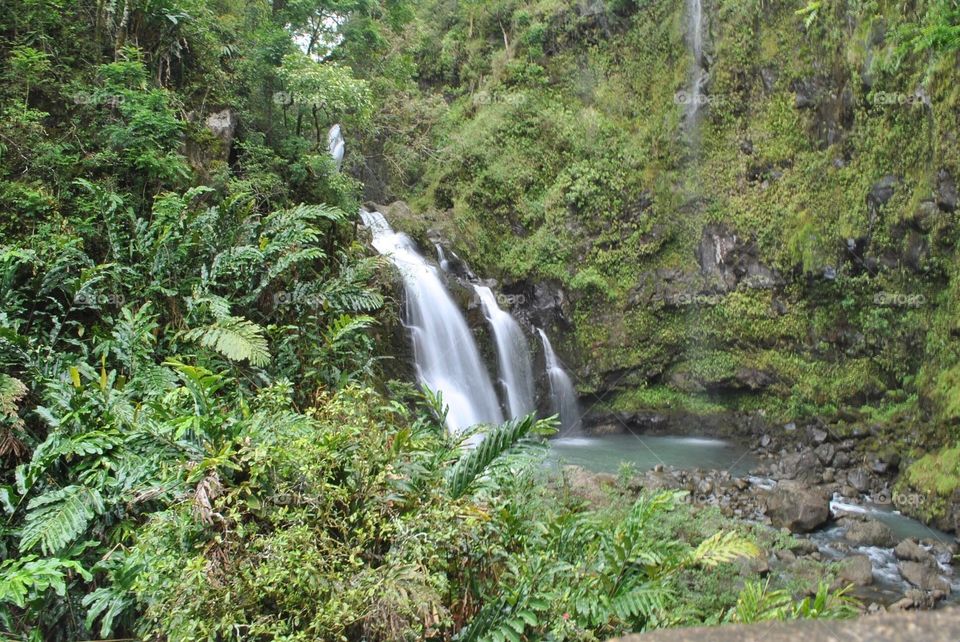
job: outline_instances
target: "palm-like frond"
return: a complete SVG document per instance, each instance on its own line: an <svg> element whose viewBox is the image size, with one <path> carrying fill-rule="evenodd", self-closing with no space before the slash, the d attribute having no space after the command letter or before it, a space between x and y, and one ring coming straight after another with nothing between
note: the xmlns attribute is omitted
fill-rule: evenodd
<svg viewBox="0 0 960 642"><path fill-rule="evenodd" d="M447 486L452 497L457 498L466 493L477 478L484 473L494 461L519 443L532 433L544 434L545 430L553 430L547 422L538 422L533 414L503 423L485 434L479 445L462 456L453 467Z"/></svg>
<svg viewBox="0 0 960 642"><path fill-rule="evenodd" d="M48 492L30 501L23 529L21 533L20 548L25 551L39 544L45 554L52 555L64 548L84 532L92 519L104 510L104 502L98 489L76 485L72 485L60 489Z"/></svg>
<svg viewBox="0 0 960 642"><path fill-rule="evenodd" d="M708 567L713 567L723 563L727 563L742 557L757 557L761 554L756 545L732 531L720 531L702 542L691 553L689 560L690 564L696 564Z"/></svg>
<svg viewBox="0 0 960 642"><path fill-rule="evenodd" d="M185 332L184 336L187 340L196 341L206 347L211 348L232 361L247 361L254 366L264 366L271 360L267 341L260 326L244 318L232 316L218 320L212 324L202 328L198 328Z"/></svg>

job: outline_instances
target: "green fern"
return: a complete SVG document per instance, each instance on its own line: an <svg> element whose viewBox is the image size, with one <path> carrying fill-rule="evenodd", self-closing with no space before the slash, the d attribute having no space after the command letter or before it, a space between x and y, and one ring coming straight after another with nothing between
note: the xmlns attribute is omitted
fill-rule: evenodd
<svg viewBox="0 0 960 642"><path fill-rule="evenodd" d="M640 616L644 621L653 618L655 614L664 609L665 601L669 594L664 584L656 582L647 582L621 592L610 600L610 609L621 621L629 621Z"/></svg>
<svg viewBox="0 0 960 642"><path fill-rule="evenodd" d="M689 559L690 563L712 568L722 563L728 563L742 557L757 557L761 554L756 545L731 531L727 532L721 531L700 543L696 549L692 551Z"/></svg>
<svg viewBox="0 0 960 642"><path fill-rule="evenodd" d="M25 551L39 544L45 554L52 555L64 548L85 531L90 521L104 510L103 500L99 490L82 486L73 485L52 491L35 498L29 502L24 526L21 533L20 548Z"/></svg>
<svg viewBox="0 0 960 642"><path fill-rule="evenodd" d="M743 623L753 623L762 621L786 619L791 613L792 605L790 594L784 590L771 590L770 585L770 579L768 578L764 581L748 581L740 593L735 607L729 618L732 622Z"/></svg>
<svg viewBox="0 0 960 642"><path fill-rule="evenodd" d="M478 446L461 457L453 467L448 484L448 490L453 498L459 498L468 491L475 480L497 459L531 434L547 434L555 429L547 422L537 421L534 415L528 416L506 422L486 433Z"/></svg>
<svg viewBox="0 0 960 642"><path fill-rule="evenodd" d="M859 601L848 594L854 586L850 584L835 591L830 591L830 583L819 581L816 595L806 597L795 607L794 616L800 618L813 618L840 619L854 617L859 613Z"/></svg>
<svg viewBox="0 0 960 642"><path fill-rule="evenodd" d="M206 327L194 329L186 332L184 336L187 340L196 341L206 347L211 348L232 361L247 361L254 366L266 366L270 360L270 354L267 341L260 326L246 319L239 317L228 317L220 320Z"/></svg>
<svg viewBox="0 0 960 642"><path fill-rule="evenodd" d="M75 572L89 582L93 576L75 561L55 558L39 558L35 555L29 554L16 559L9 559L0 564L0 605L11 604L21 609L26 607L27 603L42 596L45 591L52 588L57 595L63 597L66 592L66 580L69 573Z"/></svg>

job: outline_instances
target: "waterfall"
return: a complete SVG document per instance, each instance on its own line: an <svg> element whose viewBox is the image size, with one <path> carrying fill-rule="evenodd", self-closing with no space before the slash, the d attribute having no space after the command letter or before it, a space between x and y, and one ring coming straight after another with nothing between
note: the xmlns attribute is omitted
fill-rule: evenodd
<svg viewBox="0 0 960 642"><path fill-rule="evenodd" d="M541 338L544 350L546 370L551 391L553 412L560 416L561 434L568 434L579 431L582 425L581 417L575 389L569 376L560 363L545 332L541 328L536 328Z"/></svg>
<svg viewBox="0 0 960 642"><path fill-rule="evenodd" d="M344 156L345 144L340 125L335 123L330 129L328 133L328 147L330 155L334 159L338 172L341 168Z"/></svg>
<svg viewBox="0 0 960 642"><path fill-rule="evenodd" d="M441 280L437 269L420 254L409 237L392 229L382 213L361 210L360 215L365 225L371 230L373 247L388 259L401 273L405 290L405 322L412 339L417 376L422 385L442 395L444 404L448 406L447 425L455 434L479 423L501 423L503 419L497 396L466 321Z"/></svg>
<svg viewBox="0 0 960 642"><path fill-rule="evenodd" d="M688 32L687 36L693 57L693 64L690 87L685 97L685 115L687 124L692 127L695 123L702 102L704 102L703 89L707 79L703 49L703 23L702 0L687 0L688 24Z"/></svg>
<svg viewBox="0 0 960 642"><path fill-rule="evenodd" d="M446 257L445 253L442 246L438 242L435 246L437 251L438 263L441 269L446 272L449 271L449 262Z"/></svg>
<svg viewBox="0 0 960 642"><path fill-rule="evenodd" d="M501 309L492 290L487 286L473 285L480 300L483 311L492 329L497 349L500 379L498 379L505 393L510 418L517 418L529 414L535 410L533 378L529 345L520 327L510 314Z"/></svg>

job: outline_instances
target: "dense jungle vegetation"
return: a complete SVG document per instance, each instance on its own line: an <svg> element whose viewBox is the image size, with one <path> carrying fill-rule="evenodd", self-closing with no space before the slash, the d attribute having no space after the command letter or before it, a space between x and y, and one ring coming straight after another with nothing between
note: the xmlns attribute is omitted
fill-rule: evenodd
<svg viewBox="0 0 960 642"><path fill-rule="evenodd" d="M718 0L714 92L730 101L703 115L696 172L674 97L687 76L680 3L663 1L143 0L0 0L0 636L14 640L467 640L602 639L619 633L685 624L851 615L856 605L825 581L811 595L739 574L758 549L788 545L779 534L690 508L679 493L629 493L621 483L602 507L588 504L544 460L553 422L530 417L476 429L487 435L476 449L444 430L442 400L392 377L385 328L396 327L400 308L387 266L368 249L356 215L362 200L406 197L423 213L399 225L414 233L439 224L475 266L504 279L552 281L573 298L565 350L595 364L580 379L598 390L607 369L627 369L615 403L632 407L691 392L687 403L713 404L698 393L749 365L775 371L775 384L742 402L800 414L835 411L864 390L881 412L923 414L947 446L960 413L953 215L930 215L924 268L914 273L858 271L835 265L831 247L860 232L870 214L863 196L882 173L898 175L894 196L881 204L876 243L897 245L896 226L924 202L940 170L957 177L959 8L952 2ZM788 313L770 316L770 290L735 289L693 325L689 310L648 303L632 289L651 270L676 268L692 257L704 222L721 222L756 231L758 251L790 279ZM870 57L875 91L905 91L923 80L927 110L889 110L839 140L813 140L788 88L822 55L841 66L821 70L831 80ZM875 277L890 285L915 284L935 307L907 311L860 306ZM876 339L822 338L840 317L870 325ZM341 172L327 153L327 129L342 123L349 149ZM930 473L929 458L913 477L952 493L960 478ZM778 66L772 90L742 70ZM747 134L755 151L731 160L730 143ZM879 110L854 87L854 112ZM881 47L884 55L850 45L850 33ZM827 267L840 271L834 282L805 277ZM695 353L679 349L694 331L703 335Z"/></svg>

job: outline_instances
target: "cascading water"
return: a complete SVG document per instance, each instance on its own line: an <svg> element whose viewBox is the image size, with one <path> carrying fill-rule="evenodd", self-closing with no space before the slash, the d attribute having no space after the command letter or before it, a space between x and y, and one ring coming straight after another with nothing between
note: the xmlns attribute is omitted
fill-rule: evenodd
<svg viewBox="0 0 960 642"><path fill-rule="evenodd" d="M517 418L529 414L535 410L533 378L529 345L520 327L510 314L499 307L496 297L488 286L474 285L485 315L492 329L497 348L500 382L504 391L510 418Z"/></svg>
<svg viewBox="0 0 960 642"><path fill-rule="evenodd" d="M435 246L437 253L437 257L438 263L440 267L444 272L449 271L449 264L442 246L438 242Z"/></svg>
<svg viewBox="0 0 960 642"><path fill-rule="evenodd" d="M700 107L704 101L703 88L707 79L703 48L703 21L702 0L687 0L688 24L688 32L687 36L693 57L693 66L691 74L691 83L690 88L685 97L685 111L686 121L689 127L694 127Z"/></svg>
<svg viewBox="0 0 960 642"><path fill-rule="evenodd" d="M554 412L559 414L561 426L561 434L570 434L581 430L582 424L577 395L571 379L560 363L545 332L541 328L536 328L541 338L544 350L546 370L550 387Z"/></svg>
<svg viewBox="0 0 960 642"><path fill-rule="evenodd" d="M345 142L342 133L341 128L339 124L335 124L330 129L328 133L328 150L336 165L338 172L341 168L345 150Z"/></svg>
<svg viewBox="0 0 960 642"><path fill-rule="evenodd" d="M397 267L403 279L405 291L405 321L412 338L417 376L423 386L442 394L443 402L448 407L447 428L456 433L479 423L501 423L503 418L496 394L466 321L441 280L436 267L427 262L407 235L394 231L381 213L361 210L360 215L365 225L371 230L373 247Z"/></svg>

